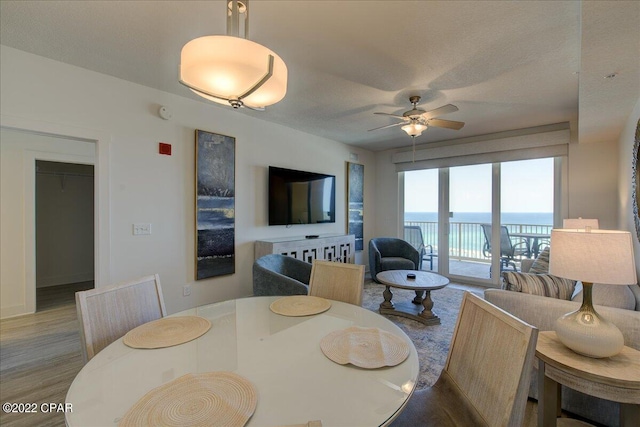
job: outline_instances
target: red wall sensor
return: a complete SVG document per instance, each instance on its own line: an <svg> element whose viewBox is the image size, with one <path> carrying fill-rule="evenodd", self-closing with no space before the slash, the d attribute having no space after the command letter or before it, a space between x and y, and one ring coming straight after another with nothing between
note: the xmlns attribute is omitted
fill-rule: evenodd
<svg viewBox="0 0 640 427"><path fill-rule="evenodd" d="M170 155L171 155L171 145L167 143L161 143L163 142L159 143L159 154Z"/></svg>

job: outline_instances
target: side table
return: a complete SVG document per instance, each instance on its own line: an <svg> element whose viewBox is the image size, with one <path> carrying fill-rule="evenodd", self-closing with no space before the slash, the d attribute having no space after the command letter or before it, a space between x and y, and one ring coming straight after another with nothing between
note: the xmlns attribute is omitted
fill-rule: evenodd
<svg viewBox="0 0 640 427"><path fill-rule="evenodd" d="M536 357L538 361L538 427L555 426L560 407L559 385L561 384L586 394L620 403L621 426L636 426L640 416L640 351L625 346L620 354L607 358L596 359L577 354L562 344L553 331L539 332L536 350Z"/></svg>

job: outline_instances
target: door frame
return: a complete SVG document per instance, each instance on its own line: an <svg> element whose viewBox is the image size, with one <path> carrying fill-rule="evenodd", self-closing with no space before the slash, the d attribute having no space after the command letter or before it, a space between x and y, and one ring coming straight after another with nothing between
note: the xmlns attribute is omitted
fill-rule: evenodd
<svg viewBox="0 0 640 427"><path fill-rule="evenodd" d="M500 287L500 275L485 279L467 276L451 275L449 271L449 215L450 167L438 167L438 273L456 281L490 287ZM554 175L553 186L554 195L553 204L553 226L557 227L567 215L568 207L567 189L568 185L568 169L566 156L550 156L553 160L553 171ZM501 210L501 162L492 162L492 181L491 185L492 191L491 207L492 241L500 241ZM404 172L401 172L399 183L400 204L399 221L399 231L404 225L404 187L405 181ZM491 271L500 271L500 248L498 244L492 248Z"/></svg>
<svg viewBox="0 0 640 427"><path fill-rule="evenodd" d="M1 127L5 129L85 142L91 142L95 144L94 174L94 282L96 288L109 283L111 278L110 239L111 234L110 225L110 190L109 169L110 135L104 131L11 116L0 115ZM82 156L76 156L53 152L41 152L25 150L25 184L24 196L25 200L25 273L24 292L25 298L24 313L16 313L12 315L34 313L36 308L35 260L35 160L52 160L73 158L72 162L78 162L77 158ZM88 163L85 158L79 163Z"/></svg>

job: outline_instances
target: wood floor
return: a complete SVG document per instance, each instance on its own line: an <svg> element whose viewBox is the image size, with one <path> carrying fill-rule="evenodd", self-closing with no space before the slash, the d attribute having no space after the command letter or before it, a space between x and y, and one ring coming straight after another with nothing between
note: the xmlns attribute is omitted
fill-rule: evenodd
<svg viewBox="0 0 640 427"><path fill-rule="evenodd" d="M67 391L74 378L83 366L81 355L74 295L76 291L94 287L90 281L84 283L39 289L37 298L38 312L34 314L0 320L0 401L16 403L37 403L38 413L12 414L0 413L0 423L3 427L16 426L65 426L63 413L52 414L39 412L41 403L64 403Z"/></svg>

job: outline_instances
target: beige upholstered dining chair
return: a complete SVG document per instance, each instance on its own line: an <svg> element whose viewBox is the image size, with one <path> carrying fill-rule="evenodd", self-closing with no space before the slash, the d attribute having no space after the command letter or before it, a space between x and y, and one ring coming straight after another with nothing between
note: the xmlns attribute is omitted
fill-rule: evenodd
<svg viewBox="0 0 640 427"><path fill-rule="evenodd" d="M166 316L166 310L161 289L159 276L156 274L106 287L102 287L76 293L76 305L80 331L82 353L85 363L95 356L98 352L114 341L125 335L130 330L140 325Z"/></svg>
<svg viewBox="0 0 640 427"><path fill-rule="evenodd" d="M311 275L309 285L309 295L345 302L357 305L362 305L364 279L364 265L360 265L337 262L314 260L312 266Z"/></svg>
<svg viewBox="0 0 640 427"><path fill-rule="evenodd" d="M442 426L501 426L520 427L523 422L538 334L538 330L486 301L466 291L464 295L445 366L435 384L431 387L415 392L404 409L392 423L392 427L425 425Z"/></svg>

